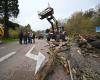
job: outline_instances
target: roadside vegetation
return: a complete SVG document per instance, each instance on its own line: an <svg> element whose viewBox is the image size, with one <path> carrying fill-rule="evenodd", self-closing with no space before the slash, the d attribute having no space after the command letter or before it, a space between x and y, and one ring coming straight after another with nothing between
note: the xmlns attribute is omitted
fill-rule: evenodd
<svg viewBox="0 0 100 80"><path fill-rule="evenodd" d="M29 24L25 26L19 26L19 27L15 25L15 27L13 28L9 28L8 32L9 34L9 38L5 38L5 37L1 40L4 42L8 42L6 43L16 41L20 40L19 39L19 34L20 30L22 30L26 32L30 32L28 31L32 30L30 24ZM33 33L35 33L34 30Z"/></svg>
<svg viewBox="0 0 100 80"><path fill-rule="evenodd" d="M65 29L69 35L73 35L77 33L83 35L100 35L100 33L97 33L96 30L96 26L100 26L100 4L98 5L94 8L88 9L90 10L82 11L78 11L72 14L72 17L71 15L69 19L61 20L59 21L61 25L62 23L63 25L65 28Z"/></svg>

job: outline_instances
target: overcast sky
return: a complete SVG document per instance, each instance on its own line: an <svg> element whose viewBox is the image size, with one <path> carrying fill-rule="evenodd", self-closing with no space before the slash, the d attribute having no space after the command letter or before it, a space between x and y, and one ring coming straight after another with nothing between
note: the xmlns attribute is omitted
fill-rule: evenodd
<svg viewBox="0 0 100 80"><path fill-rule="evenodd" d="M25 25L30 24L33 30L41 30L49 28L51 26L49 22L45 19L44 20L40 20L38 17L38 15L37 11L41 11L48 7L48 2L50 5L50 6L54 8L54 15L56 18L57 19L64 19L70 17L74 12L82 10L82 11L87 10L91 8L93 8L98 4L100 3L100 0L19 0L19 6L20 12L18 17L17 20L18 23L24 26Z"/></svg>

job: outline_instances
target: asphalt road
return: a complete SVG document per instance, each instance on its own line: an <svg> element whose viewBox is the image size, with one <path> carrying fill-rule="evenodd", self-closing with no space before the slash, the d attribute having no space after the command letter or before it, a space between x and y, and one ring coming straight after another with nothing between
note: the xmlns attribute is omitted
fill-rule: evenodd
<svg viewBox="0 0 100 80"><path fill-rule="evenodd" d="M33 80L35 74L43 64L45 64L45 63L48 59L48 53L47 55L48 49L48 45L45 40L36 40L36 43L34 44L30 44L24 45L26 44L21 45L17 42L10 43L4 44L0 44L0 80ZM27 57L26 55L27 53ZM36 70L37 67L37 71ZM40 63L37 63L38 62Z"/></svg>

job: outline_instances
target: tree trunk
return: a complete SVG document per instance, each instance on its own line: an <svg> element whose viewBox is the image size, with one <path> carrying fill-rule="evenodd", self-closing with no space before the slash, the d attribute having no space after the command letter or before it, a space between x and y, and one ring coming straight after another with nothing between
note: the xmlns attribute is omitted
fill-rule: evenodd
<svg viewBox="0 0 100 80"><path fill-rule="evenodd" d="M8 15L8 5L7 7L8 3L8 0L5 0L5 3L4 8L5 6L4 11L5 9L4 16L4 38L9 38L9 35L8 28L9 30L8 25L9 18Z"/></svg>
<svg viewBox="0 0 100 80"><path fill-rule="evenodd" d="M8 27L5 27L4 30L4 38L9 38L9 36Z"/></svg>

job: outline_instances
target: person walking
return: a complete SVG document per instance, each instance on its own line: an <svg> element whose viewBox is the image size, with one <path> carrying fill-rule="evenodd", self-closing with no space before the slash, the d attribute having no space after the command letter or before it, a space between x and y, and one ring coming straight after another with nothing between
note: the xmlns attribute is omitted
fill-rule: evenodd
<svg viewBox="0 0 100 80"><path fill-rule="evenodd" d="M23 38L23 34L22 29L19 34L19 44L22 44Z"/></svg>

